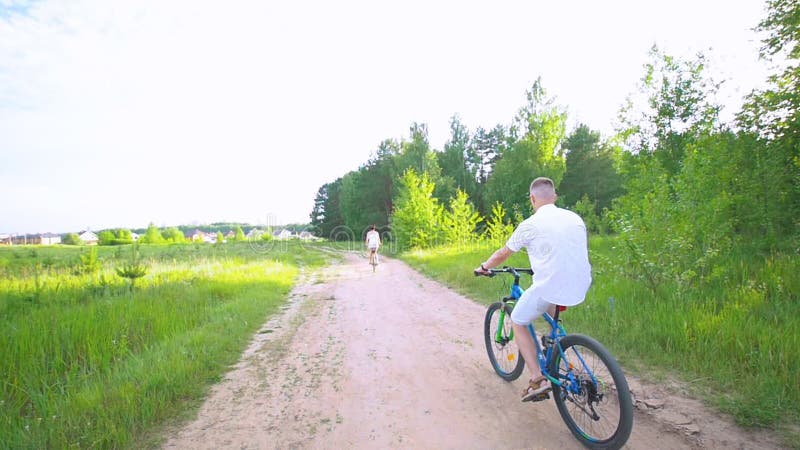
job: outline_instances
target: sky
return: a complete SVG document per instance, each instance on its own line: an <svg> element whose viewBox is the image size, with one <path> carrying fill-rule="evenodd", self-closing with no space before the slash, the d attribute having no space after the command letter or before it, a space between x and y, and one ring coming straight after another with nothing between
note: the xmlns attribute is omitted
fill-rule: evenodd
<svg viewBox="0 0 800 450"><path fill-rule="evenodd" d="M700 51L708 57L710 75L724 83L718 100L724 105L723 119L738 111L743 96L764 83L771 66L757 57L761 37L752 30L765 15L766 1L689 0L661 1L415 1L232 1L0 0L0 233L75 232L80 230L236 222L271 225L308 222L317 189L367 162L383 139L408 139L411 122L427 123L432 148L442 149L449 136L449 119L455 114L472 130L509 124L525 100L525 92L539 76L548 94L567 110L570 127L582 122L608 136L613 132L617 113L627 96L635 92L654 43L670 55L690 59Z"/></svg>

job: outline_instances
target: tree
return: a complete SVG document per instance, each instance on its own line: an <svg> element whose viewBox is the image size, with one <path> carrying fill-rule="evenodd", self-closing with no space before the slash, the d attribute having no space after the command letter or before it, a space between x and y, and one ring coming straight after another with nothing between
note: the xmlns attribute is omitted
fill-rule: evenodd
<svg viewBox="0 0 800 450"><path fill-rule="evenodd" d="M721 85L705 74L705 56L699 53L695 60L681 60L664 53L653 45L649 55L650 60L645 66L645 74L641 80L638 93L628 97L627 102L620 112L622 127L619 132L630 152L656 156L670 177L679 171L685 147L702 135L718 130L720 105L711 102Z"/></svg>
<svg viewBox="0 0 800 450"><path fill-rule="evenodd" d="M446 243L463 245L475 241L477 237L475 231L477 226L482 220L480 215L469 201L467 194L463 191L459 189L455 197L451 198L449 205L449 210L443 212L441 220L441 233Z"/></svg>
<svg viewBox="0 0 800 450"><path fill-rule="evenodd" d="M235 230L234 237L234 241L239 242L246 241L246 237L241 227L242 226L237 226Z"/></svg>
<svg viewBox="0 0 800 450"><path fill-rule="evenodd" d="M115 233L111 230L104 230L98 233L98 245L114 245L116 238Z"/></svg>
<svg viewBox="0 0 800 450"><path fill-rule="evenodd" d="M436 155L431 151L428 138L428 125L414 122L409 128L410 140L401 142L400 151L397 157L397 166L401 173L405 173L406 170L413 169L416 174L420 174L427 173L429 178L438 178L439 174L439 168L436 162Z"/></svg>
<svg viewBox="0 0 800 450"><path fill-rule="evenodd" d="M761 132L776 137L789 138L796 142L800 133L800 69L798 62L800 58L800 4L793 0L768 0L768 16L760 22L756 30L768 34L763 40L763 46L760 51L760 55L764 60L785 59L786 63L782 71L769 77L770 87L762 91L755 91L749 95L747 104L739 116L740 124L745 125L748 130Z"/></svg>
<svg viewBox="0 0 800 450"><path fill-rule="evenodd" d="M342 220L352 230L357 234L372 224L387 224L393 205L392 201L394 164L393 159L389 154L384 154L371 160L356 171L348 173L342 180L339 202Z"/></svg>
<svg viewBox="0 0 800 450"><path fill-rule="evenodd" d="M164 243L164 239L159 229L151 222L143 235L138 242L146 244L160 244Z"/></svg>
<svg viewBox="0 0 800 450"><path fill-rule="evenodd" d="M164 229L161 234L163 238L166 242L175 243L185 243L185 237L183 233L179 229L175 227Z"/></svg>
<svg viewBox="0 0 800 450"><path fill-rule="evenodd" d="M79 256L80 262L81 263L78 270L79 273L88 274L92 274L97 272L101 267L98 257L96 247L93 246L89 248L88 252L84 253Z"/></svg>
<svg viewBox="0 0 800 450"><path fill-rule="evenodd" d="M488 131L482 127L478 127L471 139L466 152L468 170L475 175L476 184L474 193L467 190L467 192L481 214L485 216L489 214L489 202L487 193L487 183L496 163L500 159L500 155L504 153L514 141L503 125L497 125L492 129Z"/></svg>
<svg viewBox="0 0 800 450"><path fill-rule="evenodd" d="M491 215L487 222L485 234L489 242L496 246L503 244L509 239L514 230L514 226L510 223L506 221L506 212L501 202L495 202L491 210Z"/></svg>
<svg viewBox="0 0 800 450"><path fill-rule="evenodd" d="M800 224L797 219L800 215L800 63L800 3L793 0L769 0L767 17L760 22L757 30L768 33L764 40L761 55L763 59L785 58L784 69L768 78L769 87L762 91L755 91L749 95L746 103L736 122L746 131L758 136L757 144L753 149L749 167L754 172L740 176L770 181L753 186L752 197L757 198L768 212L762 219L769 218L762 228L775 242L783 235L800 234Z"/></svg>
<svg viewBox="0 0 800 450"><path fill-rule="evenodd" d="M796 136L800 119L796 80L800 73L792 62L778 75L773 76L771 88L753 92L737 118L738 132L719 124L717 106L711 101L719 86L705 75L702 55L693 61L679 61L654 48L641 85L641 102L622 111L627 127L620 131L630 152L623 154L621 167L626 194L616 200L613 215L625 245L622 253L627 260L622 266L630 270L631 276L644 278L654 291L661 281L668 280L685 285L724 276L729 269L722 256L736 249L771 251L796 240L800 207L800 161ZM760 25L761 30L771 32L762 51L762 57L786 52L789 59L795 62L800 54L800 4L779 0L771 1L768 16Z"/></svg>
<svg viewBox="0 0 800 450"><path fill-rule="evenodd" d="M399 175L396 161L400 151L400 145L393 140L384 140L379 145L375 157L370 160L366 168L366 174L368 186L367 190L370 194L370 201L367 205L374 213L370 223L379 224L387 224L393 208L393 198L395 190L395 182Z"/></svg>
<svg viewBox="0 0 800 450"><path fill-rule="evenodd" d="M571 209L582 218L585 224L587 231L591 233L597 233L604 234L608 232L608 228L607 224L597 212L597 206L595 201L590 200L587 194L583 194L583 196L576 202L572 205Z"/></svg>
<svg viewBox="0 0 800 450"><path fill-rule="evenodd" d="M724 127L718 122L719 107L712 101L719 86L704 73L704 56L698 55L695 60L685 61L674 58L653 47L637 99L630 99L620 114L624 125L619 134L628 151L622 155L621 173L626 193L616 200L613 213L616 227L624 243L622 255L626 260L623 265L632 277L644 279L654 292L665 279L687 285L696 281L713 262L714 255L729 249L730 241L718 233L729 228L731 223L730 208L724 198L727 192L724 172L734 173L735 168L725 161L724 153L735 148L727 146ZM716 168L706 167L713 160ZM715 205L715 211L707 209L708 205Z"/></svg>
<svg viewBox="0 0 800 450"><path fill-rule="evenodd" d="M505 128L501 125L497 125L496 127L488 131L482 127L478 127L470 142L469 148L467 154L470 158L469 162L470 170L476 174L476 179L481 186L486 183L493 169L495 163L508 146L508 139Z"/></svg>
<svg viewBox="0 0 800 450"><path fill-rule="evenodd" d="M333 231L344 224L342 217L340 205L342 177L333 182L324 184L318 191L314 201L314 208L311 214L311 224L318 236L331 239L335 238Z"/></svg>
<svg viewBox="0 0 800 450"><path fill-rule="evenodd" d="M132 238L132 232L128 229L117 229L116 231L115 229L115 234L116 238L120 241L128 241L124 243L132 243L133 239Z"/></svg>
<svg viewBox="0 0 800 450"><path fill-rule="evenodd" d="M376 205L374 196L376 187L371 181L374 181L368 168L366 166L357 171L353 171L345 175L342 180L340 203L341 215L345 225L356 234L358 234L372 223L376 223L382 219L382 215Z"/></svg>
<svg viewBox="0 0 800 450"><path fill-rule="evenodd" d="M520 108L512 134L522 130L522 136L501 153L488 180L485 199L490 203L501 202L506 210L517 210L530 212L529 186L534 177L545 176L551 178L557 186L565 171L564 159L560 147L565 131L566 114L546 94L538 79L527 93L527 104Z"/></svg>
<svg viewBox="0 0 800 450"><path fill-rule="evenodd" d="M68 233L63 237L62 242L62 244L67 245L82 245L83 243L77 233Z"/></svg>
<svg viewBox="0 0 800 450"><path fill-rule="evenodd" d="M564 147L566 154L565 162L566 170L562 181L558 189L559 198L563 204L569 207L573 206L585 196L592 205L595 214L600 214L604 209L611 208L611 204L614 199L623 193L622 180L615 167L614 152L607 144L601 144L599 132L593 131L586 125L580 124L564 142Z"/></svg>
<svg viewBox="0 0 800 450"><path fill-rule="evenodd" d="M480 209L482 190L479 185L478 172L481 167L480 160L473 145L471 145L469 132L466 126L462 124L457 115L451 118L450 125L451 138L445 143L443 151L437 157L441 171L442 181L447 180L455 189L464 191L474 204Z"/></svg>
<svg viewBox="0 0 800 450"><path fill-rule="evenodd" d="M455 182L452 178L443 177L438 161L438 153L430 148L427 125L414 122L409 128L410 140L401 142L399 154L395 158L395 173L402 174L409 169L413 169L418 175L426 174L429 181L435 186L434 196L441 202L447 201L455 192Z"/></svg>
<svg viewBox="0 0 800 450"><path fill-rule="evenodd" d="M129 289L131 293L133 293L137 279L145 276L148 271L148 267L141 262L138 250L138 243L131 246L132 252L130 259L126 263L121 266L116 268L116 272L120 277L129 279L130 283Z"/></svg>
<svg viewBox="0 0 800 450"><path fill-rule="evenodd" d="M419 177L414 169L408 169L400 180L398 196L395 202L396 206L391 221L394 234L397 238L398 244L404 248L427 248L436 244L439 237L442 208L433 194L435 186L428 178L426 172Z"/></svg>
<svg viewBox="0 0 800 450"><path fill-rule="evenodd" d="M566 115L562 108L556 105L554 98L548 96L539 77L526 92L526 102L520 109L515 118L514 129L522 133L521 139L527 139L536 142L542 151L541 157L546 160L554 157L564 136Z"/></svg>
<svg viewBox="0 0 800 450"><path fill-rule="evenodd" d="M441 170L442 176L446 176L451 178L457 188L466 192L470 189L473 190L477 182L475 173L471 169L467 155L469 148L469 133L465 125L460 122L458 116L453 116L450 121L450 129L451 135L449 140L445 143L443 151L437 157Z"/></svg>

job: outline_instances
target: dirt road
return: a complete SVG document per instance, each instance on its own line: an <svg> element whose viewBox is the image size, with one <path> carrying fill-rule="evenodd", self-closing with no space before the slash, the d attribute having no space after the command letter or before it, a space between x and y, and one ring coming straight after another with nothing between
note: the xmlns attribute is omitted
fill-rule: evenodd
<svg viewBox="0 0 800 450"><path fill-rule="evenodd" d="M374 274L363 258L351 254L343 263L307 275L293 292L284 313L264 325L241 360L211 392L195 420L166 440L165 449L379 448L530 449L582 449L564 425L552 401L522 404L517 397L528 376L508 384L494 374L485 354L482 331L485 307L474 303L411 270L402 262L385 259ZM638 403L634 429L626 449L730 448L770 448L775 446L742 431L706 411L699 403L632 380L630 384Z"/></svg>

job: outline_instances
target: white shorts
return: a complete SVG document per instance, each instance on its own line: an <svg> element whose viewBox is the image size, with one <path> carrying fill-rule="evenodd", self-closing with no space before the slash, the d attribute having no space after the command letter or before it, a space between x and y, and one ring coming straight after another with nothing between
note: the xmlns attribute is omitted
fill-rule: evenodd
<svg viewBox="0 0 800 450"><path fill-rule="evenodd" d="M553 304L541 298L533 298L533 289L528 289L523 293L521 297L516 303L511 315L511 319L515 324L525 326L529 324L546 312Z"/></svg>

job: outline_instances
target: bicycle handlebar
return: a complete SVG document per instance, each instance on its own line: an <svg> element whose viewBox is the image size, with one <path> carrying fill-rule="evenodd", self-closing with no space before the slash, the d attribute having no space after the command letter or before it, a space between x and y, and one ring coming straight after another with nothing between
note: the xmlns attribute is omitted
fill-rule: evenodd
<svg viewBox="0 0 800 450"><path fill-rule="evenodd" d="M534 271L530 268L517 268L505 266L501 269L490 269L488 275L477 271L473 271L475 276L482 276L493 277L497 274L502 273L508 273L518 278L521 272L529 275L533 275Z"/></svg>

